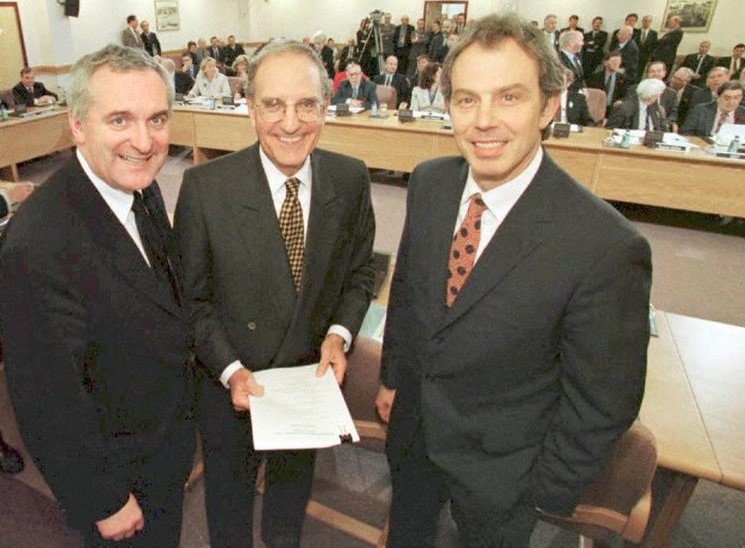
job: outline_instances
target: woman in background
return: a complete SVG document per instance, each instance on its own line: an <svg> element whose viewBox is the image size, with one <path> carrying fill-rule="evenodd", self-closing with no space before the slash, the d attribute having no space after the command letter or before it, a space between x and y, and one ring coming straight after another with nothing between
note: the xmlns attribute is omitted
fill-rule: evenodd
<svg viewBox="0 0 745 548"><path fill-rule="evenodd" d="M233 96L232 95L227 77L219 72L215 59L209 57L202 60L200 66L200 70L196 78L195 83L188 95L192 97L200 96L215 97Z"/></svg>
<svg viewBox="0 0 745 548"><path fill-rule="evenodd" d="M441 69L440 63L434 62L427 65L422 71L420 75L418 85L413 88L411 98L411 109L417 111L428 111L441 113L445 112L444 98L439 88Z"/></svg>

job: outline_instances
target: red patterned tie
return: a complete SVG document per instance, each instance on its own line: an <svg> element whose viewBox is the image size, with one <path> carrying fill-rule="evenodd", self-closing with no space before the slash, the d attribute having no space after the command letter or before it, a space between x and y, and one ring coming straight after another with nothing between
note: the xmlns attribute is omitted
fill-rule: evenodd
<svg viewBox="0 0 745 548"><path fill-rule="evenodd" d="M448 307L452 306L461 289L472 271L480 239L481 229L481 218L483 211L487 208L479 192L471 196L468 210L464 219L453 239L449 257L446 302Z"/></svg>
<svg viewBox="0 0 745 548"><path fill-rule="evenodd" d="M289 264L296 290L299 291L304 257L304 230L302 210L298 197L298 192L300 181L295 178L291 178L286 181L286 196L280 211L279 220L280 227L286 250Z"/></svg>

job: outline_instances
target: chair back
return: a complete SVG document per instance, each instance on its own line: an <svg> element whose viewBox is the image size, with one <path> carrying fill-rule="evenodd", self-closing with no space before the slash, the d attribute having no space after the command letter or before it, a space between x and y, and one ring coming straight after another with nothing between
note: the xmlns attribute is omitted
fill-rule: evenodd
<svg viewBox="0 0 745 548"><path fill-rule="evenodd" d="M7 109L13 109L15 106L15 101L13 96L12 89L4 89L0 91L0 100L5 104Z"/></svg>
<svg viewBox="0 0 745 548"><path fill-rule="evenodd" d="M377 85L376 88L376 92L378 104L381 105L386 104L387 108L394 111L397 107L397 92L395 88L391 86Z"/></svg>
<svg viewBox="0 0 745 548"><path fill-rule="evenodd" d="M589 113L594 121L596 126L603 127L605 122L606 102L606 94L604 90L590 88L586 88L585 90Z"/></svg>
<svg viewBox="0 0 745 548"><path fill-rule="evenodd" d="M229 76L228 79L229 84L232 94L240 93L242 94L244 92L245 84L244 80L240 77L234 76Z"/></svg>

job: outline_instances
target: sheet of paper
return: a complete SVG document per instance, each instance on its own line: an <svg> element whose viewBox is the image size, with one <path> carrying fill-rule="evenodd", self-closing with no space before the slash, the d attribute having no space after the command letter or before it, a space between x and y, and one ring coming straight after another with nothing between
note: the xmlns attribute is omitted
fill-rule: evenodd
<svg viewBox="0 0 745 548"><path fill-rule="evenodd" d="M306 449L330 447L342 443L343 439L356 442L360 439L338 385L330 367L322 378L316 378L315 373L318 363L304 366L271 369L253 373L257 382L264 386L264 395L260 397L249 396L254 447L258 450L293 449Z"/></svg>

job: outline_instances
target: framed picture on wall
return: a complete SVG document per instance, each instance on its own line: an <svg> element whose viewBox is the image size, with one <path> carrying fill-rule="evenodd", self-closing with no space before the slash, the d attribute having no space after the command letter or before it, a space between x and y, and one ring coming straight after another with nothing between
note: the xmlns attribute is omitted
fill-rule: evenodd
<svg viewBox="0 0 745 548"><path fill-rule="evenodd" d="M155 10L156 26L158 31L179 30L180 26L178 0L155 0Z"/></svg>
<svg viewBox="0 0 745 548"><path fill-rule="evenodd" d="M709 28L716 6L717 0L667 0L667 3L664 16L662 20L663 30L670 16L679 15L682 19L681 27L684 31L691 32L707 32Z"/></svg>

